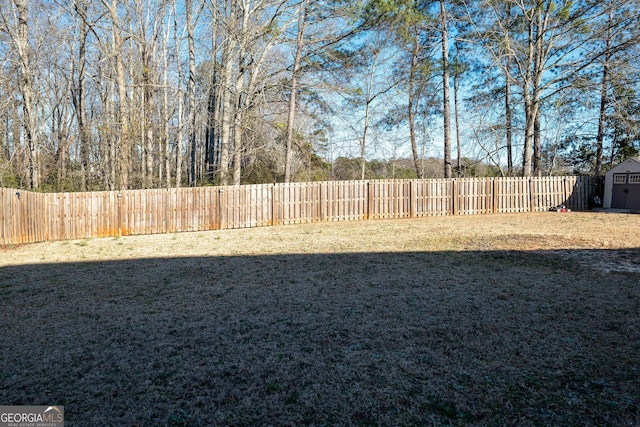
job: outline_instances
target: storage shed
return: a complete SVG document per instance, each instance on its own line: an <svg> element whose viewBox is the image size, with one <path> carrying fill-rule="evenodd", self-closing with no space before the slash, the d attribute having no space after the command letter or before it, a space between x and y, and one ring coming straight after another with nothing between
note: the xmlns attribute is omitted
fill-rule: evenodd
<svg viewBox="0 0 640 427"><path fill-rule="evenodd" d="M607 172L605 176L605 184L603 204L603 208L608 208L640 210L640 158L629 158Z"/></svg>

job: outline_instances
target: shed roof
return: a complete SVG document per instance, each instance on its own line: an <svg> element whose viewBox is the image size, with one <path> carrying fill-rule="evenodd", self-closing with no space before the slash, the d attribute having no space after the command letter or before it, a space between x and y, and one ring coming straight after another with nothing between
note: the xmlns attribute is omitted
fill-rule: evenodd
<svg viewBox="0 0 640 427"><path fill-rule="evenodd" d="M635 171L640 170L640 157L630 157L625 160L608 171L605 175L609 175L615 172L619 172L620 169L627 170L631 170Z"/></svg>

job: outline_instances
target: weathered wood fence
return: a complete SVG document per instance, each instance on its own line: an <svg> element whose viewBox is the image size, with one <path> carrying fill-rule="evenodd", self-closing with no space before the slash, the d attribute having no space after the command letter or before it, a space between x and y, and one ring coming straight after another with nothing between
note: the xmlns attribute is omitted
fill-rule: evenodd
<svg viewBox="0 0 640 427"><path fill-rule="evenodd" d="M587 210L589 197L594 192L595 178L567 176L563 177L499 178L345 181L141 190L65 193L40 193L21 190L0 188L0 244L28 243L52 240L256 227L284 224L390 218L405 218L444 215L462 215L540 211L562 204L574 210Z"/></svg>

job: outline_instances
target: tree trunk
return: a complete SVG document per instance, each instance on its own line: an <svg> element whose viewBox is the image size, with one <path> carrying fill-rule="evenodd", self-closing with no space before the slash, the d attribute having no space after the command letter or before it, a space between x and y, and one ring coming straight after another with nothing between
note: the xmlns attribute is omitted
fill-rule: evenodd
<svg viewBox="0 0 640 427"><path fill-rule="evenodd" d="M38 135L36 124L36 110L34 104L34 93L32 73L30 58L29 33L29 16L27 0L14 0L18 16L18 28L17 37L15 41L16 47L20 60L20 87L23 100L22 104L23 116L23 123L24 135L28 153L28 168L29 184L30 188L34 189L40 186L39 151Z"/></svg>
<svg viewBox="0 0 640 427"><path fill-rule="evenodd" d="M369 79L367 83L366 98L365 113L362 137L360 143L361 180L365 180L366 170L366 148L368 132L369 128L371 103L376 98L372 94L375 74L376 70L376 63L378 59L379 49L373 59L370 72Z"/></svg>
<svg viewBox="0 0 640 427"><path fill-rule="evenodd" d="M170 119L169 106L169 92L168 77L169 73L168 66L168 50L169 24L167 24L164 31L162 45L163 75L163 103L162 110L163 124L162 149L163 167L159 167L159 180L161 186L164 177L164 185L168 190L171 186L171 170L170 163L171 155L170 132L170 128L169 123Z"/></svg>
<svg viewBox="0 0 640 427"><path fill-rule="evenodd" d="M418 58L420 43L417 27L414 27L414 34L411 64L409 79L408 96L408 117L413 161L416 175L419 179L423 179L423 172L420 164L417 147L415 124L415 87L416 73L418 65Z"/></svg>
<svg viewBox="0 0 640 427"><path fill-rule="evenodd" d="M532 100L533 74L532 70L535 56L535 44L533 22L529 22L528 30L526 70L522 71L523 83L523 93L525 113L525 128L523 152L523 165L522 176L525 177L531 176L531 172L532 152L534 129L535 114L534 101Z"/></svg>
<svg viewBox="0 0 640 427"><path fill-rule="evenodd" d="M211 183L214 179L216 171L219 166L219 134L218 130L219 116L220 94L218 79L219 69L217 65L214 65L212 80L212 86L210 91L208 103L206 141L206 170L207 178Z"/></svg>
<svg viewBox="0 0 640 427"><path fill-rule="evenodd" d="M541 106L541 97L542 77L544 70L544 49L543 40L545 29L543 22L541 9L536 10L535 26L536 32L534 45L535 49L533 69L533 96L532 98L533 110L533 171L535 176L541 176L542 172L542 149L540 124Z"/></svg>
<svg viewBox="0 0 640 427"><path fill-rule="evenodd" d="M538 106L534 119L533 147L534 147L533 167L534 175L537 176L542 176L542 173L541 138L540 109Z"/></svg>
<svg viewBox="0 0 640 427"><path fill-rule="evenodd" d="M453 78L454 96L454 117L456 129L456 140L457 162L457 176L462 176L463 174L462 166L461 161L461 139L460 132L459 109L458 101L459 81L459 74L460 70L456 67L456 71Z"/></svg>
<svg viewBox="0 0 640 427"><path fill-rule="evenodd" d="M182 173L183 153L184 131L184 94L182 93L181 84L184 78L183 71L180 61L177 61L177 67L178 71L177 98L178 102L177 113L176 150L176 168L175 187L179 189L182 185ZM177 8L176 4L176 0L173 0L174 26L174 46L176 58L180 58L180 48L178 40Z"/></svg>
<svg viewBox="0 0 640 427"><path fill-rule="evenodd" d="M145 144L144 150L145 154L144 181L144 188L153 188L154 178L154 129L153 116L155 107L153 98L154 86L152 67L152 56L153 46L148 46L145 42L145 47L143 55L144 60L143 73L143 105L144 113L142 119L144 125L143 130L144 134L143 136Z"/></svg>
<svg viewBox="0 0 640 427"><path fill-rule="evenodd" d="M209 93L207 105L206 125L205 144L205 172L207 181L211 182L213 177L216 165L215 159L216 145L216 136L217 138L215 115L216 117L216 99L217 95L216 84L216 72L214 69L212 79L212 86Z"/></svg>
<svg viewBox="0 0 640 427"><path fill-rule="evenodd" d="M368 99L365 108L365 118L363 132L361 142L361 180L365 180L366 166L366 159L365 155L366 143L368 132L370 116L370 105L371 103ZM373 77L373 71L372 73L372 79Z"/></svg>
<svg viewBox="0 0 640 427"><path fill-rule="evenodd" d="M608 104L609 64L610 57L606 54L602 75L600 95L600 103L598 127L596 142L596 155L594 172L595 176L601 176L602 174L604 137L607 117L606 111Z"/></svg>
<svg viewBox="0 0 640 427"><path fill-rule="evenodd" d="M105 0L103 0L109 11L111 19L111 26L113 41L113 48L112 52L115 62L115 77L118 95L116 116L118 121L118 130L119 136L117 150L117 165L119 189L124 190L128 188L129 184L129 174L131 163L130 159L131 155L131 148L129 130L129 114L126 81L126 76L123 58L123 41L119 26L119 20L117 12L118 0L112 0L111 5L107 5Z"/></svg>
<svg viewBox="0 0 640 427"><path fill-rule="evenodd" d="M224 43L223 55L222 88L222 122L220 140L220 160L219 175L221 185L228 185L229 175L230 151L233 116L234 112L233 98L231 90L231 86L233 79L233 48L231 39L228 36Z"/></svg>
<svg viewBox="0 0 640 427"><path fill-rule="evenodd" d="M240 185L241 181L241 176L243 152L243 115L244 111L243 102L245 86L244 73L245 68L243 66L238 74L235 86L236 91L237 91L235 99L235 111L233 123L233 185Z"/></svg>
<svg viewBox="0 0 640 427"><path fill-rule="evenodd" d="M444 178L451 178L452 174L451 147L450 118L449 71L448 48L448 33L445 0L440 0L440 16L442 36L442 66L443 88L443 117L444 155Z"/></svg>
<svg viewBox="0 0 640 427"><path fill-rule="evenodd" d="M185 0L185 4L187 25L188 49L189 53L189 70L188 93L189 117L188 121L189 131L190 150L191 154L190 159L190 167L189 186L195 187L197 179L196 174L196 152L197 148L196 127L195 85L196 73L195 54L194 31L194 26L192 16L192 5L191 0Z"/></svg>
<svg viewBox="0 0 640 427"><path fill-rule="evenodd" d="M20 104L17 100L11 103L12 119L12 137L14 153L20 151L20 146L21 136L23 125L20 118Z"/></svg>
<svg viewBox="0 0 640 427"><path fill-rule="evenodd" d="M291 169L292 147L294 132L296 105L297 86L298 78L298 72L302 56L306 18L306 10L309 0L302 0L299 9L298 29L296 43L296 50L291 78L290 87L289 107L286 134L285 162L284 179L284 183L289 183L291 178Z"/></svg>
<svg viewBox="0 0 640 427"><path fill-rule="evenodd" d="M118 145L117 136L113 131L107 134L108 142L108 146L109 172L108 176L109 184L109 189L113 191L117 188L117 167L118 163L117 158L117 149ZM115 122L116 112L116 94L115 83L111 79L108 84L108 93L109 99L106 100L105 104L107 108L106 112L108 117L113 117Z"/></svg>
<svg viewBox="0 0 640 427"><path fill-rule="evenodd" d="M184 95L179 85L177 90L178 98L177 123L176 148L176 176L175 187L179 189L182 185L183 150L184 138Z"/></svg>
<svg viewBox="0 0 640 427"><path fill-rule="evenodd" d="M205 140L205 174L207 182L211 183L215 182L216 171L219 165L219 109L221 98L220 99L219 81L220 67L217 56L218 50L218 28L214 25L211 35L211 56L210 60L212 65L211 82L211 87L209 92L207 106ZM213 15L212 20L219 19L219 13L215 7L212 11Z"/></svg>
<svg viewBox="0 0 640 427"><path fill-rule="evenodd" d="M612 30L613 12L610 2L608 5L608 23L605 42L605 51L602 74L600 93L600 103L598 127L596 142L596 154L594 175L598 177L602 175L603 153L605 130L607 115L606 111L608 106L609 66L610 68L611 55L610 50L611 46Z"/></svg>
<svg viewBox="0 0 640 427"><path fill-rule="evenodd" d="M86 58L86 43L88 34L87 11L87 3L83 0L78 0L74 5L76 12L79 16L78 59L78 66L76 82L76 88L72 97L74 104L78 129L78 134L80 153L81 181L81 191L87 191L87 175L89 171L90 130L87 121L87 115L85 97L85 69L87 61Z"/></svg>
<svg viewBox="0 0 640 427"><path fill-rule="evenodd" d="M511 80L507 72L505 84L505 125L507 157L508 176L513 176L513 162L512 139L512 121L511 98ZM508 58L506 66L508 70L510 66L510 61Z"/></svg>
<svg viewBox="0 0 640 427"><path fill-rule="evenodd" d="M511 77L510 73L511 67L511 59L509 55L506 56L505 71L505 96L504 100L505 104L505 134L507 154L507 163L508 175L509 177L513 176L513 162L512 139L512 120L511 97ZM507 22L511 22L511 7L507 2L506 7L506 14ZM510 55L510 36L508 32L506 32L505 37L507 45L507 50Z"/></svg>
<svg viewBox="0 0 640 427"><path fill-rule="evenodd" d="M534 125L534 116L533 107L530 94L528 92L528 85L525 85L524 99L525 109L525 128L523 154L523 165L522 176L525 177L531 176L532 147L533 143Z"/></svg>

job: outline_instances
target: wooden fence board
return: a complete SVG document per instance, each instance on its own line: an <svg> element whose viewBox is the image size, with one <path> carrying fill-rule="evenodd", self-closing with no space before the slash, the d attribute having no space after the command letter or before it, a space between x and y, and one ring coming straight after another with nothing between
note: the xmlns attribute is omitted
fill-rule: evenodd
<svg viewBox="0 0 640 427"><path fill-rule="evenodd" d="M15 189L4 188L0 188L0 242L3 244L15 243L16 238L13 228L16 221L15 214L13 208L14 208L12 199L16 191Z"/></svg>
<svg viewBox="0 0 640 427"><path fill-rule="evenodd" d="M11 221L11 216L9 212L9 204L6 199L6 195L10 190L8 189L0 188L0 244L7 244L11 241L9 239L10 237L7 228Z"/></svg>
<svg viewBox="0 0 640 427"><path fill-rule="evenodd" d="M411 180L377 180L368 182L370 188L369 207L368 218L373 219L400 218L407 218L411 216L410 202L411 190Z"/></svg>
<svg viewBox="0 0 640 427"><path fill-rule="evenodd" d="M497 204L496 209L496 213L509 213L528 212L531 208L531 200L530 193L529 178L496 178Z"/></svg>
<svg viewBox="0 0 640 427"><path fill-rule="evenodd" d="M450 181L442 179L431 179L427 180L418 180L415 185L416 189L416 217L431 216L438 216L450 214L451 210L452 195Z"/></svg>
<svg viewBox="0 0 640 427"><path fill-rule="evenodd" d="M365 218L367 207L367 181L337 181L335 182L329 182L325 185L327 189L325 198L322 202L326 204L325 209L326 212L325 221L339 221L360 220Z"/></svg>
<svg viewBox="0 0 640 427"><path fill-rule="evenodd" d="M493 210L493 205L492 201L493 195L493 186L487 184L492 180L484 178L465 178L463 179L455 179L458 185L458 189L456 203L456 214L463 215L467 215L491 213Z"/></svg>
<svg viewBox="0 0 640 427"><path fill-rule="evenodd" d="M21 190L0 188L0 243L5 244L81 238L255 227L282 224L298 224L310 222L419 217L456 214L464 215L540 211L562 204L573 210L586 210L597 183L594 177L563 177L501 178L462 178L452 179L346 181L189 188L71 193L38 193Z"/></svg>
<svg viewBox="0 0 640 427"><path fill-rule="evenodd" d="M212 227L208 229L225 228L245 228L266 226L273 223L272 216L272 212L273 184L256 184L258 185L234 186L227 186L221 187L218 191L220 195L220 202L215 205L222 213L219 227Z"/></svg>
<svg viewBox="0 0 640 427"><path fill-rule="evenodd" d="M273 190L277 197L278 214L277 221L282 224L294 224L316 222L321 220L320 212L321 208L322 186L325 184L321 182L314 182L310 183L297 183L275 184Z"/></svg>
<svg viewBox="0 0 640 427"><path fill-rule="evenodd" d="M2 223L0 230L2 233L1 240L3 244L19 243L16 233L15 227L16 227L19 220L16 216L15 207L15 195L18 190L14 189L0 189L0 199L2 203L0 215L0 219Z"/></svg>

